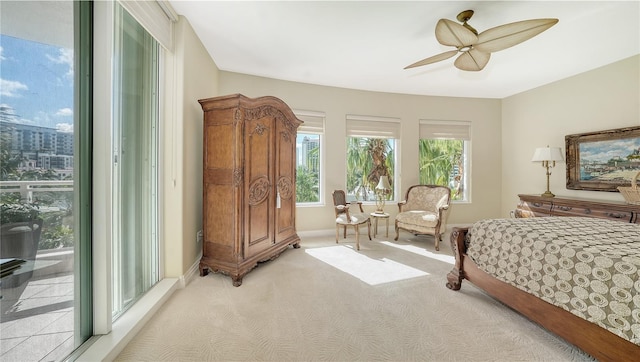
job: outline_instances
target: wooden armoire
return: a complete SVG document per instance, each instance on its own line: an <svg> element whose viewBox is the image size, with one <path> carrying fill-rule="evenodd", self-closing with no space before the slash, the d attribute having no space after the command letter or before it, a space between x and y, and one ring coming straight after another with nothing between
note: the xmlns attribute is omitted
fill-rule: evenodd
<svg viewBox="0 0 640 362"><path fill-rule="evenodd" d="M302 123L285 103L278 98L269 96L252 99L239 94L198 100L204 112L203 135L203 254L199 265L200 275L205 276L209 271L225 273L231 277L234 286L240 286L244 276L260 262L274 259L291 245L298 249L300 241L295 226L296 188L295 184L297 127Z"/></svg>

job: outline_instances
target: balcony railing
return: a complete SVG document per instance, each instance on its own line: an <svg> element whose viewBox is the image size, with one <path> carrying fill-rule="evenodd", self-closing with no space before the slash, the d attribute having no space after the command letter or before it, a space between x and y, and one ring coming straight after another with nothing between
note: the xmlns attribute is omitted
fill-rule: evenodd
<svg viewBox="0 0 640 362"><path fill-rule="evenodd" d="M43 180L41 181L0 181L0 193L19 193L21 199L32 204L38 198L34 199L34 193L43 192L73 192L73 180Z"/></svg>
<svg viewBox="0 0 640 362"><path fill-rule="evenodd" d="M28 210L37 210L37 217L43 220L42 230L37 239L37 251L39 259L42 254L54 251L58 252L72 253L73 235L73 223L70 218L72 211L72 199L69 197L73 195L73 180L40 180L38 181L0 181L0 192L3 196L13 194L10 198L2 198L2 211L13 210L6 219L3 214L2 223L11 223L15 221L23 221L19 215L18 220L14 218L26 209L28 217L34 217ZM27 205L34 205L35 209L30 209Z"/></svg>

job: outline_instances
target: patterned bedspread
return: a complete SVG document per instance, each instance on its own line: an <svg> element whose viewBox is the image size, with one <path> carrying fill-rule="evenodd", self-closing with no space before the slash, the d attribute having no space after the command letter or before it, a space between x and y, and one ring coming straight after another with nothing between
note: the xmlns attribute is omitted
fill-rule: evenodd
<svg viewBox="0 0 640 362"><path fill-rule="evenodd" d="M540 217L536 218L496 219L479 221L471 227L467 236L467 253L482 270L506 282L602 327L640 346L640 225L594 218L576 217Z"/></svg>

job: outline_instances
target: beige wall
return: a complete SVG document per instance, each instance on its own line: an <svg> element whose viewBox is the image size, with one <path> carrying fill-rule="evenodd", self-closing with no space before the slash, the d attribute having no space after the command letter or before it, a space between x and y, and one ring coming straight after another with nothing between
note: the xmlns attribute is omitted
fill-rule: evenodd
<svg viewBox="0 0 640 362"><path fill-rule="evenodd" d="M202 227L202 111L197 100L217 95L219 70L185 18L181 16L175 27L175 38L176 50L167 65L169 83L166 87L171 94L165 108L169 120L164 127L164 181L165 196L163 200L164 219L163 238L165 242L165 277L181 277L195 264L202 248L202 243L196 243L196 234Z"/></svg>
<svg viewBox="0 0 640 362"><path fill-rule="evenodd" d="M471 203L454 204L449 219L452 224L468 223L481 218L496 217L500 214L501 170L501 104L500 100L417 96L352 90L276 80L221 71L219 87L220 94L241 93L250 97L269 95L279 97L293 109L324 112L326 116L325 143L324 206L320 207L298 207L297 212L297 230L302 231L331 229L335 227L331 197L331 190L344 188L346 180L345 118L347 114L400 118L402 122L400 149L400 179L402 196L410 185L418 183L418 123L420 119L465 120L472 122L471 187ZM397 205L388 203L385 210L394 214L397 210ZM376 205L367 205L367 211L373 211Z"/></svg>
<svg viewBox="0 0 640 362"><path fill-rule="evenodd" d="M270 95L282 98L292 109L324 112L326 116L324 167L324 205L319 207L299 207L297 211L298 231L334 229L331 191L345 186L345 116L349 114L400 118L402 124L399 158L400 198L409 186L418 182L418 123L419 119L466 120L472 122L471 165L471 202L453 204L449 224L467 224L482 218L507 216L517 203L517 193L542 193L546 186L545 170L530 161L534 149L545 145L564 147L564 135L640 125L640 55L501 100L465 98L418 96L362 91L305 84L219 71L186 20L182 16L176 28L176 48L174 64L170 64L174 79L166 88L174 89L175 99L171 99L174 119L165 131L165 156L170 163L165 166L164 234L166 242L166 276L183 276L196 262L202 246L196 243L196 232L201 229L202 161L202 113L197 99L239 92L250 97ZM551 191L559 195L587 197L597 199L623 200L618 193L565 190L565 163L554 168L551 177ZM390 202L385 209L394 214L397 208ZM373 211L374 205L367 205L367 211Z"/></svg>
<svg viewBox="0 0 640 362"><path fill-rule="evenodd" d="M502 216L508 216L509 212L517 205L517 193L540 194L546 190L546 174L541 165L530 161L536 147L561 147L565 153L565 135L640 125L640 54L630 58L504 99L502 109ZM553 168L550 180L550 191L559 196L570 196L606 200L624 200L619 193L571 190L566 190L566 163L562 163Z"/></svg>

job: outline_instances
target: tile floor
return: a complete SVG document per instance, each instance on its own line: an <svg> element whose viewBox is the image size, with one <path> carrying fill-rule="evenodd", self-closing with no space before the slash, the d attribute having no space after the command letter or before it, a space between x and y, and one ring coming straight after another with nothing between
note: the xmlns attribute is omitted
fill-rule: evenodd
<svg viewBox="0 0 640 362"><path fill-rule="evenodd" d="M31 279L14 288L3 287L1 304L2 308L2 314L0 318L0 358L3 362L18 361L58 361L63 359L73 350L74 342L73 334L74 326L74 282L73 273L69 272Z"/></svg>

